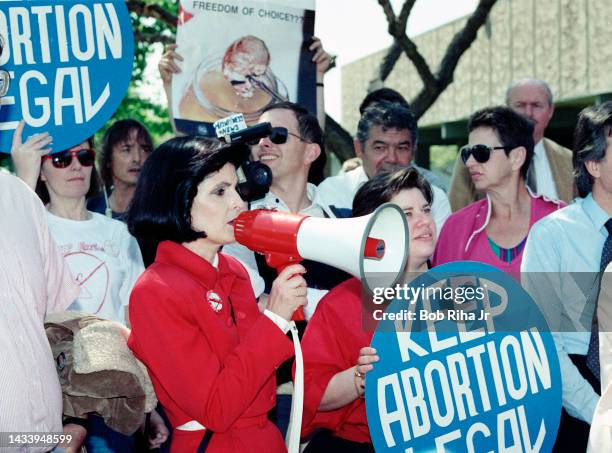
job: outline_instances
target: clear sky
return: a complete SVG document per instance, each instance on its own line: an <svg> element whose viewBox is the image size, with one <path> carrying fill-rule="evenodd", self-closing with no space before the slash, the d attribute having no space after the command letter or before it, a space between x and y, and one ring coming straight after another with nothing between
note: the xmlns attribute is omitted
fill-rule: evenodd
<svg viewBox="0 0 612 453"><path fill-rule="evenodd" d="M355 60L387 47L393 42L387 31L387 22L382 9L377 0L316 0L316 34L321 39L325 49L329 52L337 55L337 69L332 69L327 73L325 81L326 112L339 121L341 117L341 88L340 67ZM408 35L412 37L453 20L471 13L477 5L477 0L416 0L408 22ZM404 2L403 0L391 0L397 15Z"/></svg>
<svg viewBox="0 0 612 453"><path fill-rule="evenodd" d="M316 0L316 35L320 38L326 50L331 53L337 55L337 68L331 70L327 73L325 81L325 95L326 111L337 120L341 121L341 80L339 68L343 65L387 47L393 42L387 31L387 23L384 13L377 0ZM415 4L408 22L408 35L412 37L453 20L471 13L477 5L477 0L417 0ZM158 47L150 59L144 74L144 91L156 102L165 103L157 66L161 53L161 46ZM396 13L400 11L404 0L391 0Z"/></svg>

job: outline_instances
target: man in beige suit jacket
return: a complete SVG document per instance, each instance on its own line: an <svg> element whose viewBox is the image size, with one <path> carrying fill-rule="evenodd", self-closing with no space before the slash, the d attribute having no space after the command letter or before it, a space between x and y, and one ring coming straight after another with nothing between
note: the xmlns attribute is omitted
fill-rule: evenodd
<svg viewBox="0 0 612 453"><path fill-rule="evenodd" d="M545 82L535 79L522 79L511 84L507 91L506 104L516 111L528 117L534 121L534 156L528 176L528 183L533 192L540 194L552 199L558 199L569 203L575 196L572 159L572 152L551 140L544 138L544 132L554 114L554 108L551 90ZM476 192L467 169L458 155L455 165L449 191L449 199L452 210L456 211L471 203L482 196Z"/></svg>

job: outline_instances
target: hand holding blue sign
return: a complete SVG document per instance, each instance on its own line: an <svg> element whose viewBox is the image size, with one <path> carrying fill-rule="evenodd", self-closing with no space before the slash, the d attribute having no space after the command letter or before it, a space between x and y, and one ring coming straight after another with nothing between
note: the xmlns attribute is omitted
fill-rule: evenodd
<svg viewBox="0 0 612 453"><path fill-rule="evenodd" d="M39 1L5 1L0 3L0 32L5 40L5 47L0 60L0 66L7 70L12 80L6 97L2 99L3 107L0 111L0 129L6 131L15 130L22 118L25 122L23 135L29 137L45 131L54 136L53 151L61 151L80 143L98 131L114 113L125 95L131 78L134 49L131 21L124 0L87 1L82 3L66 0L55 0L51 2ZM11 145L11 134L0 134L0 151L9 152Z"/></svg>
<svg viewBox="0 0 612 453"><path fill-rule="evenodd" d="M559 364L553 340L543 317L529 296L514 279L488 265L470 262L455 262L434 268L413 281L410 286L419 290L419 297L409 302L400 298L392 303L379 323L371 345L381 353L381 360L368 375L366 382L366 407L371 438L377 452L398 451L412 453L431 451L442 452L485 451L552 451L560 418L561 402L561 380ZM467 287L483 290L470 292L475 296L457 303L457 294L465 295Z"/></svg>
<svg viewBox="0 0 612 453"><path fill-rule="evenodd" d="M365 389L365 375L374 368L373 363L378 362L380 359L376 353L376 349L371 347L364 347L360 349L357 365L355 367L355 376L357 393L359 397L363 396Z"/></svg>

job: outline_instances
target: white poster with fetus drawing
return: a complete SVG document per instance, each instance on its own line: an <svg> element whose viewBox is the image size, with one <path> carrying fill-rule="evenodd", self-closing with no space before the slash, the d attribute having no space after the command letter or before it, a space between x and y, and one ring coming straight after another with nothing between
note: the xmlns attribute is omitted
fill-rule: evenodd
<svg viewBox="0 0 612 453"><path fill-rule="evenodd" d="M172 108L177 128L184 133L202 135L215 135L212 123L235 113L243 113L248 125L256 123L264 108L272 104L284 101L297 102L316 113L316 66L311 62L312 54L308 50L314 31L314 0L220 0L214 1L180 0L177 34L177 51L183 58L180 73L174 75L172 83Z"/></svg>

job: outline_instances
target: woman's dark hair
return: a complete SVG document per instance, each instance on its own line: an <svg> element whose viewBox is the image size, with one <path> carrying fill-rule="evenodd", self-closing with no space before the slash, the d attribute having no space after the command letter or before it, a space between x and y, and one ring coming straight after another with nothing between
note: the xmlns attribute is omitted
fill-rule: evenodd
<svg viewBox="0 0 612 453"><path fill-rule="evenodd" d="M383 102L400 104L406 108L410 109L409 103L406 100L400 93L393 89L385 87L369 92L358 107L361 116L369 106Z"/></svg>
<svg viewBox="0 0 612 453"><path fill-rule="evenodd" d="M95 164L92 169L90 180L90 185L87 193L85 196L86 200L99 194L100 188L100 178L95 166ZM46 204L50 202L50 196L45 182L42 181L40 173L36 185L35 191L43 203ZM95 149L94 136L90 136L86 141L91 149Z"/></svg>
<svg viewBox="0 0 612 453"><path fill-rule="evenodd" d="M154 150L143 166L137 183L135 193L128 210L126 220L130 233L137 238L155 242L169 240L178 243L189 242L206 237L205 233L192 230L191 222L191 210L198 186L206 176L221 169L228 161L237 167L250 155L247 145L234 145L223 147L219 141L198 137L177 137L167 141Z"/></svg>
<svg viewBox="0 0 612 453"><path fill-rule="evenodd" d="M145 145L149 150L153 150L153 141L149 132L143 124L136 120L130 119L124 119L117 121L110 126L104 135L101 146L101 152L99 158L100 175L105 186L109 188L113 185L111 168L112 160L112 153L114 146L127 140L132 131L136 131L136 139L145 143Z"/></svg>
<svg viewBox="0 0 612 453"><path fill-rule="evenodd" d="M376 210L379 206L390 201L398 193L403 190L415 188L419 190L429 204L433 204L433 194L431 186L425 178L413 167L408 167L389 173L382 173L374 177L365 183L358 191L355 196L353 201L352 216L356 217L369 214Z"/></svg>
<svg viewBox="0 0 612 453"><path fill-rule="evenodd" d="M468 123L468 131L471 132L478 128L489 128L495 131L502 145L514 148L522 146L526 151L525 159L520 169L520 174L523 178L527 178L527 172L532 161L534 153L534 143L533 136L534 122L530 119L521 115L508 107L504 106L496 106L481 109L472 114ZM505 150L506 155L509 155L510 150Z"/></svg>
<svg viewBox="0 0 612 453"><path fill-rule="evenodd" d="M608 140L612 140L612 102L608 101L598 106L587 107L580 112L574 135L574 145L573 156L574 176L579 195L584 198L592 191L593 182L593 177L586 168L586 161L592 161L599 162L605 158L608 144Z"/></svg>

